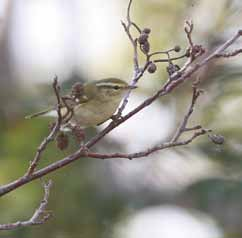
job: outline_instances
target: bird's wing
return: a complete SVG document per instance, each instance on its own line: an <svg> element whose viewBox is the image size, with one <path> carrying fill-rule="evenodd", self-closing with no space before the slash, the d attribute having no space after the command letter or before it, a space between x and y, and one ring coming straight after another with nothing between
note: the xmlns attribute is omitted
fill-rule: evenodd
<svg viewBox="0 0 242 238"><path fill-rule="evenodd" d="M65 103L67 104L62 103L61 108L61 114L66 114L67 110L66 105L70 107L70 108L74 108L76 106L80 106L85 104L94 98L92 97L83 96L78 100L80 101L75 101L71 98L66 98ZM25 119L30 119L41 116L52 116L56 117L57 115L57 113L55 107L51 107L42 111L38 112L25 116Z"/></svg>
<svg viewBox="0 0 242 238"><path fill-rule="evenodd" d="M30 115L25 116L25 119L32 119L32 118L48 114L49 113L54 110L53 106L52 108L46 109L42 111L34 113Z"/></svg>

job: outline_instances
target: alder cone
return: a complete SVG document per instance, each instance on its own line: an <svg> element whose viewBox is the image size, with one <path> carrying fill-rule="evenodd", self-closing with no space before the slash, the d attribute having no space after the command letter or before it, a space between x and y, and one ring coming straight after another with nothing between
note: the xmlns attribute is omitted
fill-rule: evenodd
<svg viewBox="0 0 242 238"><path fill-rule="evenodd" d="M142 45L146 43L148 39L148 34L144 33L143 33L139 36L138 41L141 45Z"/></svg>
<svg viewBox="0 0 242 238"><path fill-rule="evenodd" d="M65 150L68 146L69 142L68 137L65 133L61 132L61 134L60 132L56 138L56 143L57 147L61 150Z"/></svg>

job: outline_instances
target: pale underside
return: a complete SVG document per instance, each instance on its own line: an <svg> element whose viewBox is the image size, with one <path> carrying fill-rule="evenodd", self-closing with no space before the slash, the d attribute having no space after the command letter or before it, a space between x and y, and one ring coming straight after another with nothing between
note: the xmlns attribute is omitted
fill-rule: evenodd
<svg viewBox="0 0 242 238"><path fill-rule="evenodd" d="M114 101L102 102L104 101L93 100L88 103L88 105L85 103L77 106L78 108L74 110L74 114L71 120L71 123L77 124L82 127L88 127L95 126L107 120L114 114L118 107L120 102L120 98L119 98ZM105 107L103 107L104 102L105 103Z"/></svg>

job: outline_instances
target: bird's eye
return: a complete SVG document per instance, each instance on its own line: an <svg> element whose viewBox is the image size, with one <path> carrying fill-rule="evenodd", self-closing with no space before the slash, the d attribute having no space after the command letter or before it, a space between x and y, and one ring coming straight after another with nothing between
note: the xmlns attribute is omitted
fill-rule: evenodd
<svg viewBox="0 0 242 238"><path fill-rule="evenodd" d="M113 88L116 90L120 89L119 88L119 86L114 86Z"/></svg>

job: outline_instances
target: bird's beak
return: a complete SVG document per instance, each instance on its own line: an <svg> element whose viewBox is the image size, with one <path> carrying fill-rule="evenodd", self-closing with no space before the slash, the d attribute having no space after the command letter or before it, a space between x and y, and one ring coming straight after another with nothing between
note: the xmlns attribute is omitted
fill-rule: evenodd
<svg viewBox="0 0 242 238"><path fill-rule="evenodd" d="M133 85L128 85L127 88L128 89L132 90L138 88L137 86Z"/></svg>

